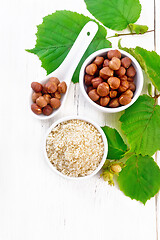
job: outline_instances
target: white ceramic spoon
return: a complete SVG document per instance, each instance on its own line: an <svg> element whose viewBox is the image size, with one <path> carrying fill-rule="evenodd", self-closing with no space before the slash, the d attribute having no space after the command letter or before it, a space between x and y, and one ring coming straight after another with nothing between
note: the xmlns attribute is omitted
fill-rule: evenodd
<svg viewBox="0 0 160 240"><path fill-rule="evenodd" d="M41 120L45 120L53 117L60 111L63 106L67 96L72 77L77 66L85 52L94 37L98 30L98 26L95 22L91 21L90 20L83 28L77 38L70 51L62 63L55 71L50 74L43 80L37 82L44 84L48 81L50 77L56 77L61 81L59 82L65 81L67 85L67 89L66 93L62 95L61 101L61 105L58 109L54 110L52 114L48 116L42 115L44 114L37 115L32 112L32 109L31 111L34 116L35 117ZM30 97L30 107L31 109L32 100L32 96L33 90Z"/></svg>

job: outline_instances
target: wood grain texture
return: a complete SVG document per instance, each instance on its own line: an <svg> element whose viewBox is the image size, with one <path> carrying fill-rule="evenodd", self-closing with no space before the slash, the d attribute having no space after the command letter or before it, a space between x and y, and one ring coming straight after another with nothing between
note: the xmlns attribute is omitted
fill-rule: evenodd
<svg viewBox="0 0 160 240"><path fill-rule="evenodd" d="M154 0L155 12L155 19L154 23L155 27L155 32L154 36L155 42L155 49L160 56L160 43L159 45L160 37L160 23L159 18L160 20L160 11L157 10L160 8L160 2L158 0ZM157 221L156 219L157 224L156 229L157 227L157 239L160 239L160 193L158 193L155 199L156 208L157 214ZM157 152L155 156L156 159L155 159L158 165L160 166L160 152ZM160 104L160 98L158 101L158 104Z"/></svg>
<svg viewBox="0 0 160 240"><path fill-rule="evenodd" d="M155 198L153 198L144 206L138 202L127 197L116 187L111 187L99 177L99 174L89 180L83 181L69 181L62 178L53 173L44 160L42 148L44 135L49 126L56 120L63 116L72 115L85 115L98 123L102 126L106 124L113 127L117 127L120 131L120 123L117 121L121 114L104 114L96 112L84 99L81 94L78 83L75 85L71 84L68 97L63 110L53 119L46 121L39 121L33 118L29 112L28 99L31 81L40 81L45 75L45 70L42 69L40 62L37 57L24 51L24 49L33 47L35 43L35 38L36 26L41 23L44 16L50 14L56 10L65 9L79 12L91 16L86 9L84 2L81 0L56 1L44 0L1 0L0 3L0 51L1 55L0 59L1 73L1 92L0 119L1 147L0 158L0 240L33 240L37 239L41 240L45 239L50 240L86 240L90 239L95 240L104 240L108 239L113 240L157 240L157 228L160 228L160 223L158 217L156 217L156 209L159 214L160 203L157 199L157 209ZM122 44L129 47L138 45L146 48L150 50L154 49L154 33L149 33L143 36L123 37ZM141 0L142 8L141 18L137 22L148 25L150 30L154 29L154 0ZM114 47L117 47L118 38L112 40ZM160 27L157 23L157 32L160 33ZM113 31L109 30L108 35L112 35ZM157 33L156 38L158 43L159 37ZM156 49L160 54L160 49Z"/></svg>

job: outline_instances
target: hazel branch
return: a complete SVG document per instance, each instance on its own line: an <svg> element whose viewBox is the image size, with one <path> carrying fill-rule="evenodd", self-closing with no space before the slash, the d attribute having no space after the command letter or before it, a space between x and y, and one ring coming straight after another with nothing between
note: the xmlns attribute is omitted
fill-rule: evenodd
<svg viewBox="0 0 160 240"><path fill-rule="evenodd" d="M154 30L150 30L146 32L142 34L143 33L136 34L138 33L129 33L121 34L115 33L115 35L107 37L107 39L115 37L123 36L130 35L142 35L146 33L153 32L154 32Z"/></svg>
<svg viewBox="0 0 160 240"><path fill-rule="evenodd" d="M157 95L156 94L154 98L156 99L160 97L160 94Z"/></svg>
<svg viewBox="0 0 160 240"><path fill-rule="evenodd" d="M156 101L160 96L160 94L156 94L157 90L155 87L155 96L150 96Z"/></svg>

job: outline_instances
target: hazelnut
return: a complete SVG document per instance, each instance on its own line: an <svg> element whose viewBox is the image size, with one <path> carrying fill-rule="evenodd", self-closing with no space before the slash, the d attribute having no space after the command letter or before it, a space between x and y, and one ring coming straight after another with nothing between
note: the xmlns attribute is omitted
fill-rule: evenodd
<svg viewBox="0 0 160 240"><path fill-rule="evenodd" d="M62 82L58 85L58 92L63 94L66 93L67 87L66 83L64 81Z"/></svg>
<svg viewBox="0 0 160 240"><path fill-rule="evenodd" d="M117 91L111 90L109 94L110 96L110 98L116 98L117 94Z"/></svg>
<svg viewBox="0 0 160 240"><path fill-rule="evenodd" d="M50 80L48 81L56 83L58 85L60 83L59 79L55 77L52 77L48 79Z"/></svg>
<svg viewBox="0 0 160 240"><path fill-rule="evenodd" d="M98 96L97 91L98 90L94 89L90 91L89 92L88 94L92 101L93 100L95 103L99 98L99 94Z"/></svg>
<svg viewBox="0 0 160 240"><path fill-rule="evenodd" d="M58 99L61 99L61 95L58 91L54 93L54 97Z"/></svg>
<svg viewBox="0 0 160 240"><path fill-rule="evenodd" d="M131 98L130 96L126 94L122 94L119 98L119 103L122 105L126 105L130 103L132 99Z"/></svg>
<svg viewBox="0 0 160 240"><path fill-rule="evenodd" d="M121 64L121 62L119 58L115 57L114 56L111 60L110 62L109 60L109 68L113 70L118 70L120 68Z"/></svg>
<svg viewBox="0 0 160 240"><path fill-rule="evenodd" d="M53 112L53 110L51 106L49 105L48 105L44 107L42 111L43 111L43 114L48 116L49 115Z"/></svg>
<svg viewBox="0 0 160 240"><path fill-rule="evenodd" d="M47 102L43 96L41 96L36 99L36 104L40 107L42 108L46 106L47 104Z"/></svg>
<svg viewBox="0 0 160 240"><path fill-rule="evenodd" d="M116 77L110 77L107 82L108 82L108 83L112 89L116 89L119 88L120 84L120 79Z"/></svg>
<svg viewBox="0 0 160 240"><path fill-rule="evenodd" d="M56 92L57 88L57 84L54 82L48 81L45 85L46 88L48 93L52 93Z"/></svg>
<svg viewBox="0 0 160 240"><path fill-rule="evenodd" d="M51 95L47 94L44 94L43 96L45 99L48 105L50 103Z"/></svg>
<svg viewBox="0 0 160 240"><path fill-rule="evenodd" d="M42 111L41 107L40 107L35 103L34 102L31 106L31 110L36 114L38 115L42 113Z"/></svg>
<svg viewBox="0 0 160 240"><path fill-rule="evenodd" d="M92 89L93 91L93 86L88 86L86 91L87 91L88 94Z"/></svg>
<svg viewBox="0 0 160 240"><path fill-rule="evenodd" d="M61 103L59 99L55 98L51 98L50 100L50 104L53 109L58 109L60 107Z"/></svg>
<svg viewBox="0 0 160 240"><path fill-rule="evenodd" d="M136 88L136 87L134 83L135 82L129 82L129 89L134 92Z"/></svg>
<svg viewBox="0 0 160 240"><path fill-rule="evenodd" d="M97 88L97 91L98 95L103 97L108 95L109 93L109 86L106 82L102 82L104 83L99 84Z"/></svg>
<svg viewBox="0 0 160 240"><path fill-rule="evenodd" d="M31 88L37 93L42 91L42 87L43 88L41 84L37 82L32 82L31 84Z"/></svg>
<svg viewBox="0 0 160 240"><path fill-rule="evenodd" d="M135 80L131 77L129 77L128 76L127 81L132 82Z"/></svg>
<svg viewBox="0 0 160 240"><path fill-rule="evenodd" d="M136 73L136 70L135 69L132 65L127 69L126 74L128 77L134 77Z"/></svg>
<svg viewBox="0 0 160 240"><path fill-rule="evenodd" d="M131 99L133 97L133 93L129 88L128 90L123 93L123 94L128 95Z"/></svg>
<svg viewBox="0 0 160 240"><path fill-rule="evenodd" d="M95 77L87 74L84 76L85 85L88 86L92 85L91 84L91 80Z"/></svg>
<svg viewBox="0 0 160 240"><path fill-rule="evenodd" d="M129 57L125 57L121 59L121 65L125 68L129 68L129 66L130 66L132 61L131 60Z"/></svg>
<svg viewBox="0 0 160 240"><path fill-rule="evenodd" d="M113 164L112 166L111 164L111 169L114 173L118 173L122 171L122 169L120 165L118 164Z"/></svg>
<svg viewBox="0 0 160 240"><path fill-rule="evenodd" d="M93 88L97 88L99 84L103 82L103 79L100 77L96 77L98 78L93 78L91 82L93 86Z"/></svg>
<svg viewBox="0 0 160 240"><path fill-rule="evenodd" d="M121 58L121 54L119 50L111 50L109 51L108 51L107 55L108 59L113 59L111 58L116 57L120 59Z"/></svg>
<svg viewBox="0 0 160 240"><path fill-rule="evenodd" d="M100 105L104 107L107 106L110 100L110 97L108 96L104 97L101 97L100 100Z"/></svg>
<svg viewBox="0 0 160 240"><path fill-rule="evenodd" d="M93 63L89 65L86 67L86 73L90 75L94 75L96 73L97 69L97 65Z"/></svg>
<svg viewBox="0 0 160 240"><path fill-rule="evenodd" d="M122 80L123 82L123 80L127 81L127 76L125 75L121 77L120 76L120 80Z"/></svg>
<svg viewBox="0 0 160 240"><path fill-rule="evenodd" d="M112 76L113 76L113 72L114 74L113 69L112 71L109 67L106 67L102 68L99 72L100 77L101 77L106 80L107 79Z"/></svg>
<svg viewBox="0 0 160 240"><path fill-rule="evenodd" d="M47 91L46 84L43 84L42 87L43 87L42 90L42 94L47 94L48 92Z"/></svg>
<svg viewBox="0 0 160 240"><path fill-rule="evenodd" d="M120 85L118 89L119 92L125 92L129 87L129 82L125 80L121 80Z"/></svg>
<svg viewBox="0 0 160 240"><path fill-rule="evenodd" d="M109 60L107 59L105 59L103 63L103 67L108 67L109 65Z"/></svg>
<svg viewBox="0 0 160 240"><path fill-rule="evenodd" d="M35 91L32 95L32 100L35 104L37 98L40 96L42 96L42 93L41 92L37 93Z"/></svg>
<svg viewBox="0 0 160 240"><path fill-rule="evenodd" d="M111 100L109 104L109 107L114 108L119 107L120 106L118 98L115 98Z"/></svg>
<svg viewBox="0 0 160 240"><path fill-rule="evenodd" d="M104 58L100 56L97 56L94 61L93 63L97 65L98 66L102 65L104 61Z"/></svg>
<svg viewBox="0 0 160 240"><path fill-rule="evenodd" d="M120 77L124 76L126 72L126 69L124 67L120 67L119 69L115 71L116 75L118 75Z"/></svg>

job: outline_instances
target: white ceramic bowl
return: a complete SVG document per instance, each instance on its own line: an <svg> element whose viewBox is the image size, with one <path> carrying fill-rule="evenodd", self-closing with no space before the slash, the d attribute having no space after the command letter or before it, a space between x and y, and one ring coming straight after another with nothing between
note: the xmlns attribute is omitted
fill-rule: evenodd
<svg viewBox="0 0 160 240"><path fill-rule="evenodd" d="M113 108L103 107L97 104L90 99L86 91L86 87L84 83L84 78L85 70L86 66L90 64L95 58L97 56L101 56L106 57L107 52L110 50L116 50L112 48L104 48L106 49L102 49L95 52L88 57L83 64L80 71L79 82L80 82L80 86L82 93L88 102L98 110L99 110L106 113L114 113L122 111L129 107L137 100L141 93L143 86L143 75L142 70L139 64L135 58L133 56L126 52L122 50L118 49L121 53L122 57L128 56L132 61L132 64L136 71L136 75L135 76L134 81L136 85L136 89L134 93L134 95L131 102L128 104L124 106L116 107L118 108Z"/></svg>
<svg viewBox="0 0 160 240"><path fill-rule="evenodd" d="M67 179L87 179L93 176L101 169L105 162L108 152L108 144L107 139L103 131L99 125L93 121L87 118L80 116L69 116L60 119L52 124L48 130L47 130L44 141L43 148L45 158L48 164L54 172L63 177ZM99 165L96 169L95 171L94 171L89 175L82 177L71 177L63 174L55 168L48 158L46 150L46 140L48 136L48 135L54 127L55 127L60 123L70 120L74 120L72 119L78 119L83 120L93 125L100 133L101 134L104 145L104 152L103 157Z"/></svg>

